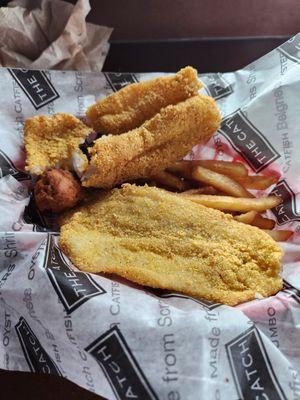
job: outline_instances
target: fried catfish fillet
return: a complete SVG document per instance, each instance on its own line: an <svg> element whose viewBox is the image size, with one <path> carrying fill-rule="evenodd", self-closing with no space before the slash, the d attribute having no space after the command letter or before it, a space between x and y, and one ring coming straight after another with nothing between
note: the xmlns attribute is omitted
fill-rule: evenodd
<svg viewBox="0 0 300 400"><path fill-rule="evenodd" d="M282 250L270 236L258 228L235 221L232 216L197 204L158 188L145 186L140 187L124 183L121 189L115 189L101 199L75 213L66 224L62 226L60 242L61 247L77 267L85 271L95 273L100 272L117 274L132 281L148 286L182 292L189 295L231 305L254 299L257 295L270 296L282 288L282 280L279 275Z"/></svg>
<svg viewBox="0 0 300 400"><path fill-rule="evenodd" d="M45 170L56 167L72 170L72 153L78 149L79 144L83 143L85 139L93 130L88 127L81 121L77 118L69 114L61 113L57 113L50 117L44 115L40 115L29 118L25 121L24 130L24 138L26 154L26 170L32 173L40 175Z"/></svg>
<svg viewBox="0 0 300 400"><path fill-rule="evenodd" d="M176 105L170 105L165 108L161 109L159 113L139 127L123 134L103 136L96 140L94 146L89 149L91 160L88 168L82 178L82 185L88 187L109 188L126 181L152 176L166 168L176 161L182 159L194 145L208 140L219 127L221 117L214 100L208 96L197 95Z"/></svg>
<svg viewBox="0 0 300 400"><path fill-rule="evenodd" d="M197 71L191 67L187 67L182 69L174 75L158 78L144 82L136 83L127 86L115 93L89 107L87 111L87 116L94 129L102 133L111 134L119 134L135 128L139 126L146 120L152 117L164 107L171 104L176 104L188 98L197 94L201 86L197 76Z"/></svg>

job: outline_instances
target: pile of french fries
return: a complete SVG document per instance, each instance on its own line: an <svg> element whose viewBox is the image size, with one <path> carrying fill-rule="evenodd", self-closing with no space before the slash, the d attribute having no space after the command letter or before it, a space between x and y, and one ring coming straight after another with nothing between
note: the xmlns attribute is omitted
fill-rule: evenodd
<svg viewBox="0 0 300 400"><path fill-rule="evenodd" d="M241 162L234 162L211 160L184 160L179 162L152 178L158 185L169 188L175 191L177 195L183 196L192 201L208 207L220 210L227 213L231 213L237 221L258 227L264 230L276 241L285 241L289 239L294 232L286 230L273 230L275 225L275 221L260 215L267 210L277 206L281 203L282 199L277 196L272 196L256 198L249 191L249 189L264 190L277 182L275 177L259 175L249 176L246 168Z"/></svg>

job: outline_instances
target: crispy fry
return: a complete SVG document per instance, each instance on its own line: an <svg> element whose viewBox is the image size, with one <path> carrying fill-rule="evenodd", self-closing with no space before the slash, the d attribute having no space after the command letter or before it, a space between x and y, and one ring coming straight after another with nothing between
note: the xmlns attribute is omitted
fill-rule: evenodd
<svg viewBox="0 0 300 400"><path fill-rule="evenodd" d="M187 165L189 164L195 166L200 166L208 169L212 171L220 173L229 177L233 179L239 179L237 178L247 177L248 173L246 167L242 163L238 162L223 161L215 160L184 160L179 163Z"/></svg>
<svg viewBox="0 0 300 400"><path fill-rule="evenodd" d="M187 187L184 181L177 176L170 173L166 171L162 171L149 178L153 180L158 184L174 189L180 192L183 192L186 188Z"/></svg>
<svg viewBox="0 0 300 400"><path fill-rule="evenodd" d="M280 197L275 196L271 196L259 198L235 198L230 196L208 195L185 195L184 197L192 201L214 209L233 211L245 212L252 211L264 211L267 209L272 208L280 204L282 200Z"/></svg>
<svg viewBox="0 0 300 400"><path fill-rule="evenodd" d="M257 212L255 211L249 211L249 212L234 216L234 219L240 222L247 223L245 224L250 224L254 225L252 223L257 215Z"/></svg>
<svg viewBox="0 0 300 400"><path fill-rule="evenodd" d="M277 182L278 180L276 177L272 176L253 175L255 176L250 176L239 178L237 178L237 181L246 188L250 189L263 190L267 189L269 187Z"/></svg>
<svg viewBox="0 0 300 400"><path fill-rule="evenodd" d="M186 195L203 194L214 195L218 194L218 193L217 189L212 186L203 186L205 187L196 188L184 191L185 192L183 192L179 194Z"/></svg>
<svg viewBox="0 0 300 400"><path fill-rule="evenodd" d="M293 234L293 232L288 230L272 230L264 229L264 231L270 235L274 240L279 242L281 241L285 241L289 239Z"/></svg>
<svg viewBox="0 0 300 400"><path fill-rule="evenodd" d="M193 179L197 180L208 185L210 185L223 192L227 194L231 195L235 197L253 197L245 188L235 181L227 176L200 166L196 166L193 170L191 174Z"/></svg>
<svg viewBox="0 0 300 400"><path fill-rule="evenodd" d="M256 226L262 229L272 230L273 229L275 225L275 221L274 220L263 217L261 215L257 214L251 224L252 225Z"/></svg>
<svg viewBox="0 0 300 400"><path fill-rule="evenodd" d="M102 100L100 100L88 108L87 115L93 128L97 131L109 134L119 134L133 129L139 126L147 120L151 118L163 108L171 104L174 105L191 97L197 95L198 91L201 86L197 76L197 71L191 67L187 67L182 69L174 75L165 77L161 77L144 82L135 83L127 86Z"/></svg>
<svg viewBox="0 0 300 400"><path fill-rule="evenodd" d="M183 160L178 162L169 169L175 172L184 174L189 177L193 166L200 166L208 169L212 171L220 173L229 177L235 180L244 187L249 189L264 190L278 181L276 177L272 176L268 176L258 175L248 176L246 167L242 163L238 162L233 162L213 160Z"/></svg>
<svg viewBox="0 0 300 400"><path fill-rule="evenodd" d="M191 175L193 167L191 164L182 163L181 161L173 164L172 166L168 167L167 166L167 171L168 171L179 176L183 177L187 179L191 179L192 177Z"/></svg>

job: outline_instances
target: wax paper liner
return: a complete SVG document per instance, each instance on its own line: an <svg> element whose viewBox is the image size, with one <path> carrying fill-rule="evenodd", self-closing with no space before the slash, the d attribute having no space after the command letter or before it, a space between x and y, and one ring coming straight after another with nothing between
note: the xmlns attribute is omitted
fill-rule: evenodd
<svg viewBox="0 0 300 400"><path fill-rule="evenodd" d="M109 48L108 40L113 28L86 23L86 17L91 8L88 0L78 0L75 5L59 0L15 0L9 2L8 7L0 7L0 66L40 69L77 70L92 71L101 71Z"/></svg>
<svg viewBox="0 0 300 400"><path fill-rule="evenodd" d="M139 287L114 277L87 274L77 270L61 252L57 244L58 234L47 231L44 216L39 214L27 192L30 177L23 172L24 158L22 138L22 127L25 118L36 114L51 115L56 112L68 112L83 118L87 106L130 83L151 78L162 74L100 73L0 69L0 164L2 176L0 183L1 235L0 266L0 369L39 372L62 376L108 399L161 399L166 400L193 399L298 399L300 395L300 247L299 243L300 209L299 191L300 141L300 109L298 95L300 87L299 50L299 34L275 50L241 70L233 73L200 75L205 91L216 99L223 115L221 128L207 145L195 147L189 157L197 157L242 161L251 174L277 175L279 182L266 191L253 192L258 196L272 193L283 198L283 204L267 213L276 223L275 229L288 229L294 231L293 237L283 245L285 252L283 267L284 289L274 296L246 303L234 308L179 294Z"/></svg>

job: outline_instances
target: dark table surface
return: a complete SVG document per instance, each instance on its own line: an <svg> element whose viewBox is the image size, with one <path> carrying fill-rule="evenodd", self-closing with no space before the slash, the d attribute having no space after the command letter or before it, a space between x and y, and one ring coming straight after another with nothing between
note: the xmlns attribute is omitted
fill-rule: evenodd
<svg viewBox="0 0 300 400"><path fill-rule="evenodd" d="M165 40L141 41L113 41L103 69L104 71L121 72L154 72L158 71L173 72L177 71L184 66L190 65L198 69L199 72L223 72L234 71L243 67L272 50L287 40L290 36L274 36L270 37L260 37L210 38L198 38Z"/></svg>
<svg viewBox="0 0 300 400"><path fill-rule="evenodd" d="M136 72L153 71L175 71L185 65L195 66L201 72L229 71L240 68L266 53L286 40L286 37L281 37L221 39L194 39L176 40L132 42L113 42L104 67L106 71L132 71ZM25 373L0 371L0 399L45 400L83 400L97 400L101 398L61 378L47 375L36 375Z"/></svg>

